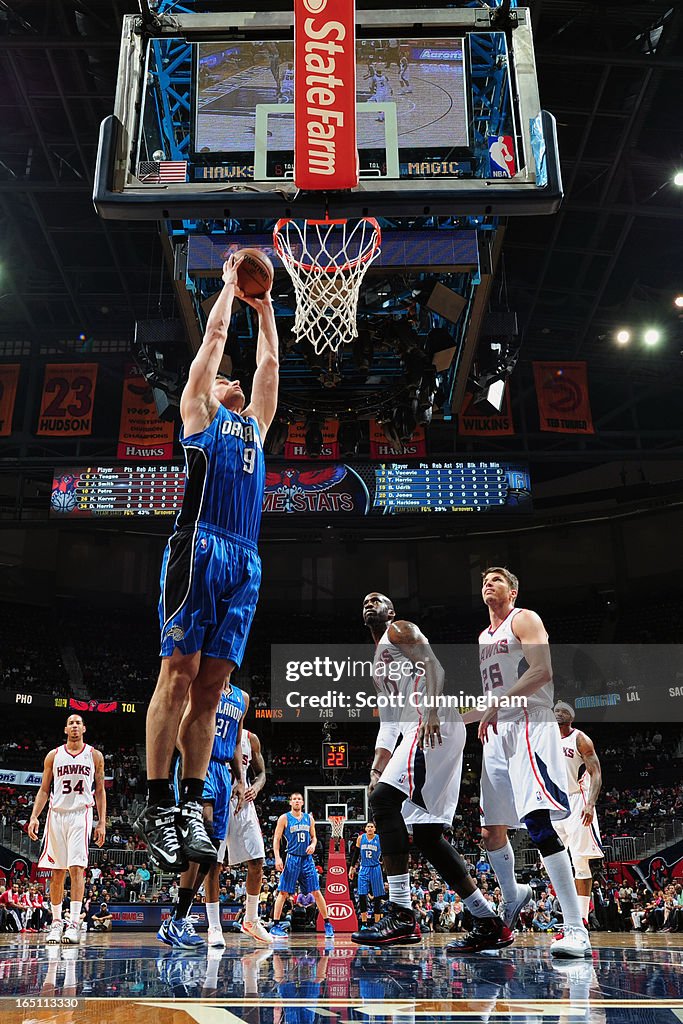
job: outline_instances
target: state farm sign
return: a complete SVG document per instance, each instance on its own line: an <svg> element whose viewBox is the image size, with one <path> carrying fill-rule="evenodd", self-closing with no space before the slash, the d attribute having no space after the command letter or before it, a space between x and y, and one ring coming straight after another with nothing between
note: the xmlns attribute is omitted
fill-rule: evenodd
<svg viewBox="0 0 683 1024"><path fill-rule="evenodd" d="M354 188L358 183L358 167L356 131L355 0L295 0L295 124L294 181L299 188L311 190L333 190Z"/></svg>

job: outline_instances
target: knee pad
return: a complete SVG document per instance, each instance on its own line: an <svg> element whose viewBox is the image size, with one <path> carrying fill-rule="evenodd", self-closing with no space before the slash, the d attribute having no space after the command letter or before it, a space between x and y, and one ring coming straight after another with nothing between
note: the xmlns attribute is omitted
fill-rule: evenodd
<svg viewBox="0 0 683 1024"><path fill-rule="evenodd" d="M469 870L464 860L455 848L444 838L442 825L438 824L415 824L413 828L413 838L416 845L445 881L462 895L464 886L470 882Z"/></svg>
<svg viewBox="0 0 683 1024"><path fill-rule="evenodd" d="M369 803L380 837L383 852L389 855L409 853L409 839L407 829L401 813L401 808L406 798L404 794L392 786L379 782L370 796Z"/></svg>
<svg viewBox="0 0 683 1024"><path fill-rule="evenodd" d="M553 827L548 810L539 810L526 815L522 820L528 832L531 841L537 848L542 857L561 852L565 849L559 837Z"/></svg>
<svg viewBox="0 0 683 1024"><path fill-rule="evenodd" d="M359 907L361 913L366 913L368 906L368 900L366 894L358 895Z"/></svg>
<svg viewBox="0 0 683 1024"><path fill-rule="evenodd" d="M590 867L590 862L588 857L582 856L572 856L572 861L576 880L577 879L588 879L592 878L592 873Z"/></svg>

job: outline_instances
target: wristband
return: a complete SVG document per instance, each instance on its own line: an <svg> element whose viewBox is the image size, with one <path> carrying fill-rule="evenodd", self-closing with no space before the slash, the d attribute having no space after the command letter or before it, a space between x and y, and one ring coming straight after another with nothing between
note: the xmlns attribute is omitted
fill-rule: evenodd
<svg viewBox="0 0 683 1024"><path fill-rule="evenodd" d="M381 777L381 773L382 774L380 770L374 767L370 769L370 774L374 773Z"/></svg>

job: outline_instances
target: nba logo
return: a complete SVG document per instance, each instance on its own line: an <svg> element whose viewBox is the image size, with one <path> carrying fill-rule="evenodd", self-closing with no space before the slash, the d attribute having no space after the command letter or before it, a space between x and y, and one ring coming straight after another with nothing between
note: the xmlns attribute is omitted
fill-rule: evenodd
<svg viewBox="0 0 683 1024"><path fill-rule="evenodd" d="M516 172L513 140L511 136L503 135L495 135L488 138L489 160L489 177L494 178L512 178Z"/></svg>

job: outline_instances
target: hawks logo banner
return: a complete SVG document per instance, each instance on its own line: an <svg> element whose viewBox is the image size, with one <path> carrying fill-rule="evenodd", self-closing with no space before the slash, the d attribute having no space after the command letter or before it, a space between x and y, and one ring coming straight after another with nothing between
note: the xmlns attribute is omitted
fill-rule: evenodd
<svg viewBox="0 0 683 1024"><path fill-rule="evenodd" d="M20 364L2 364L0 368L0 436L9 436L12 431L12 423L20 370Z"/></svg>
<svg viewBox="0 0 683 1024"><path fill-rule="evenodd" d="M297 187L310 190L354 188L358 183L358 166L356 128L355 0L294 0L295 32L294 90L295 112L294 177Z"/></svg>
<svg viewBox="0 0 683 1024"><path fill-rule="evenodd" d="M91 435L92 431L93 410L98 367L97 363L77 364L46 364L40 412L36 435L58 437Z"/></svg>
<svg viewBox="0 0 683 1024"><path fill-rule="evenodd" d="M128 364L125 369L123 385L120 426L117 453L117 459L156 460L170 460L173 456L173 446L174 426L173 422L163 422L159 419L150 386L144 377L141 370L134 364Z"/></svg>
<svg viewBox="0 0 683 1024"><path fill-rule="evenodd" d="M594 430L589 398L586 362L534 362L533 367L539 412L541 431L565 433L593 434Z"/></svg>
<svg viewBox="0 0 683 1024"><path fill-rule="evenodd" d="M339 456L339 445L338 441L339 425L339 420L326 420L321 424L322 438L322 447L320 455L312 456L306 451L306 428L304 422L296 422L289 425L287 440L285 444L284 452L285 458L302 459L325 459L336 460Z"/></svg>
<svg viewBox="0 0 683 1024"><path fill-rule="evenodd" d="M458 433L462 436L494 436L513 435L515 431L512 417L511 402L509 386L505 387L503 406L500 412L491 414L483 412L480 406L473 404L474 395L466 392L465 399L458 420Z"/></svg>
<svg viewBox="0 0 683 1024"><path fill-rule="evenodd" d="M92 713L96 712L103 713L109 713L116 712L119 706L117 701L99 701L94 699L84 700L73 698L69 698L69 708L74 711Z"/></svg>
<svg viewBox="0 0 683 1024"><path fill-rule="evenodd" d="M409 440L405 442L401 449L392 447L385 434L382 426L376 420L370 420L370 458L382 459L397 457L404 458L421 457L427 454L425 429L420 426L416 428Z"/></svg>

